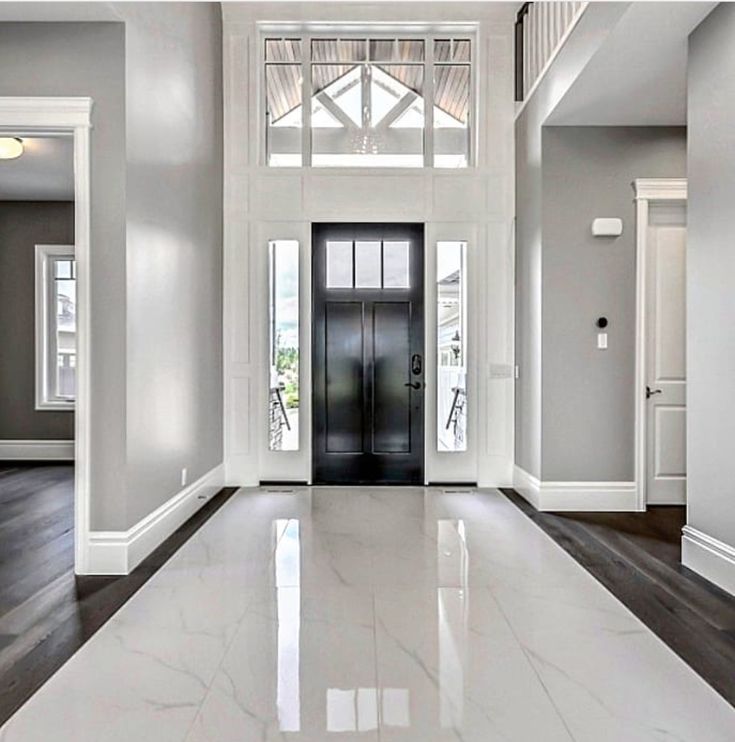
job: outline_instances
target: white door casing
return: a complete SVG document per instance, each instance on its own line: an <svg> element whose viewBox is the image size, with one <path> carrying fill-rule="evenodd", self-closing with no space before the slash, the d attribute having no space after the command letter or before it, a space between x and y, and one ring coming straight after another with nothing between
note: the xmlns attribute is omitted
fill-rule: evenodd
<svg viewBox="0 0 735 742"><path fill-rule="evenodd" d="M687 184L685 179L638 179L634 182L637 221L636 260L637 282L636 313L635 464L638 510L645 510L648 504L683 504L686 500L686 396L685 334L686 208Z"/></svg>
<svg viewBox="0 0 735 742"><path fill-rule="evenodd" d="M90 137L93 102L90 97L0 97L0 132L14 133L21 132L38 135L53 133L65 133L73 135L74 147L75 241L77 306L76 329L76 343L77 347L74 456L75 462L74 517L75 570L76 574L88 574L90 521L91 441L91 363L92 351L90 293L91 212Z"/></svg>

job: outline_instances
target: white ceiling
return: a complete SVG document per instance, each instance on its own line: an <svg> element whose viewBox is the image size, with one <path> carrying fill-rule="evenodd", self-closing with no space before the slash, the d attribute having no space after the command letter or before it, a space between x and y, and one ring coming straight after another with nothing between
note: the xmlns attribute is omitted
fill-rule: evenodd
<svg viewBox="0 0 735 742"><path fill-rule="evenodd" d="M712 2L633 2L547 120L548 125L618 125L623 126L686 125L687 37L717 4Z"/></svg>
<svg viewBox="0 0 735 742"><path fill-rule="evenodd" d="M74 200L73 161L73 141L71 136L41 137L22 137L24 152L19 158L12 160L0 160L0 200L18 201L23 200L50 200L69 201Z"/></svg>

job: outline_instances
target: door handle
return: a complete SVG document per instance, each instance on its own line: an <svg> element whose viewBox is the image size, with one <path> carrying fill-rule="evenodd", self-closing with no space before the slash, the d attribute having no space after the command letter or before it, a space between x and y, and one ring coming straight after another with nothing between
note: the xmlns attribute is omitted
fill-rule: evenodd
<svg viewBox="0 0 735 742"><path fill-rule="evenodd" d="M422 387L422 383L417 381L415 382L408 382L404 384L405 387L409 387L415 390L420 390Z"/></svg>
<svg viewBox="0 0 735 742"><path fill-rule="evenodd" d="M646 399L648 399L654 395L663 393L663 389L653 389L653 390L648 386L646 386Z"/></svg>

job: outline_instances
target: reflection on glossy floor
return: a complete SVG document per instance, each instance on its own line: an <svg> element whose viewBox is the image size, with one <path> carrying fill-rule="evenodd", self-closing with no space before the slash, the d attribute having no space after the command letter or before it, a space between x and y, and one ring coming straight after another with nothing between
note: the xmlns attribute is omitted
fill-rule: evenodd
<svg viewBox="0 0 735 742"><path fill-rule="evenodd" d="M589 741L735 740L735 711L537 527L499 493L453 494L421 489L306 489L289 495L244 490L230 500L1 730L2 742L137 740L203 742L383 740L393 742Z"/></svg>

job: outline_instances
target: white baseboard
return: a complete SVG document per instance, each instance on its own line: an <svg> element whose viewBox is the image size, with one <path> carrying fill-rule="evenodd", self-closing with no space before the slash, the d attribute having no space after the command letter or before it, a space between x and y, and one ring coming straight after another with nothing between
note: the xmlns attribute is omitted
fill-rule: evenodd
<svg viewBox="0 0 735 742"><path fill-rule="evenodd" d="M682 544L682 564L731 594L735 595L735 548L687 524L683 529Z"/></svg>
<svg viewBox="0 0 735 742"><path fill-rule="evenodd" d="M208 501L215 494L224 486L224 467L221 463L195 482L183 489L154 511L126 531L93 531L89 532L87 567L86 574L97 575L127 575L146 557Z"/></svg>
<svg viewBox="0 0 735 742"><path fill-rule="evenodd" d="M14 460L18 461L47 460L73 461L75 454L75 444L73 440L0 440L0 460Z"/></svg>
<svg viewBox="0 0 735 742"><path fill-rule="evenodd" d="M541 481L518 466L514 466L514 489L539 511L547 511L629 512L638 510L637 489L635 482L581 482L577 481L561 482L549 482Z"/></svg>

